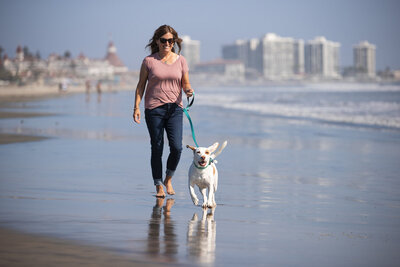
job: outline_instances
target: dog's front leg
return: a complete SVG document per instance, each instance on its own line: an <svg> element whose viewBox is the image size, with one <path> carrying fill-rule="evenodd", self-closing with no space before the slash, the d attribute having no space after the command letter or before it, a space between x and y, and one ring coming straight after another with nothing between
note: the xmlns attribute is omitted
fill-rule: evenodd
<svg viewBox="0 0 400 267"><path fill-rule="evenodd" d="M189 222L188 227L188 232L187 236L190 237L194 236L194 230L197 220L198 222L198 217L197 213L194 213L193 217L192 218Z"/></svg>
<svg viewBox="0 0 400 267"><path fill-rule="evenodd" d="M209 193L207 207L212 208L216 206L215 199L215 192L213 184L211 184L209 189Z"/></svg>
<svg viewBox="0 0 400 267"><path fill-rule="evenodd" d="M207 187L203 188L202 187L201 192L203 196L203 202L202 206L203 208L207 208L207 202L208 204L207 199L207 188L205 188Z"/></svg>
<svg viewBox="0 0 400 267"><path fill-rule="evenodd" d="M197 206L199 202L199 198L198 200L196 193L195 195L194 184L191 183L189 186L189 190L190 192L191 198L194 204L195 205Z"/></svg>

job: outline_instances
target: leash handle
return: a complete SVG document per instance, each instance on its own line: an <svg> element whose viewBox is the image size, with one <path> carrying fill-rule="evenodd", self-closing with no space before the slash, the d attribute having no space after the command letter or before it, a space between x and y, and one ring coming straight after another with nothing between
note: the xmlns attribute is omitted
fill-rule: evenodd
<svg viewBox="0 0 400 267"><path fill-rule="evenodd" d="M192 99L190 102L190 97L187 97L187 101L188 103L186 107L186 110L190 110L188 109L193 105L195 97L195 93L193 91L192 95Z"/></svg>
<svg viewBox="0 0 400 267"><path fill-rule="evenodd" d="M194 142L197 148L198 147L199 147L196 140L195 133L193 125L191 118L189 114L189 108L193 105L194 101L194 97L195 95L193 91L192 99L190 102L189 99L191 98L187 97L188 102L188 106L187 104L186 108L183 108L183 111L188 119L188 120L190 124L192 136Z"/></svg>

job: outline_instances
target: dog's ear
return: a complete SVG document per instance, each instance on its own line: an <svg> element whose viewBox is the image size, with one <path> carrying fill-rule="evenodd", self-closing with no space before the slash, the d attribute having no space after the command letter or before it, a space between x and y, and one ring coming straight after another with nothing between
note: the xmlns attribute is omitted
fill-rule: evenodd
<svg viewBox="0 0 400 267"><path fill-rule="evenodd" d="M219 144L218 142L214 143L212 146L208 147L208 151L209 149L212 154L217 148L218 148Z"/></svg>
<svg viewBox="0 0 400 267"><path fill-rule="evenodd" d="M194 151L196 150L196 148L192 146L188 145L186 147Z"/></svg>

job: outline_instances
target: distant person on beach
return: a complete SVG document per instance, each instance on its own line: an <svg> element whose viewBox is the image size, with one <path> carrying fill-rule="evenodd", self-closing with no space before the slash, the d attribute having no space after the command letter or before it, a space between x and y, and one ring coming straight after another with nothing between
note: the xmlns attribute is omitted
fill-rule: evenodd
<svg viewBox="0 0 400 267"><path fill-rule="evenodd" d="M91 83L90 80L86 80L85 85L86 89L86 93L89 94L90 92L91 87Z"/></svg>
<svg viewBox="0 0 400 267"><path fill-rule="evenodd" d="M175 194L171 181L180 159L182 148L182 124L183 119L182 88L188 98L194 93L189 81L188 66L185 58L180 53L182 39L178 37L178 33L171 27L167 25L162 25L155 31L153 36L146 47L150 47L152 54L144 58L141 67L139 81L136 88L133 118L136 123L140 123L141 119L141 114L139 106L145 91L146 91L144 102L145 112L145 119L150 136L151 146L151 161L152 175L157 192L156 197L165 197L165 193L163 187L164 183L167 193L171 195ZM170 150L166 168L166 176L163 183L162 163L162 159L164 140L164 130L166 131ZM175 44L180 49L175 54Z"/></svg>
<svg viewBox="0 0 400 267"><path fill-rule="evenodd" d="M64 78L60 84L59 82L59 91L62 92L67 92L69 84L69 79L65 78Z"/></svg>
<svg viewBox="0 0 400 267"><path fill-rule="evenodd" d="M100 79L97 83L96 87L98 95L99 94L103 93L102 92L102 87L101 89L102 85Z"/></svg>

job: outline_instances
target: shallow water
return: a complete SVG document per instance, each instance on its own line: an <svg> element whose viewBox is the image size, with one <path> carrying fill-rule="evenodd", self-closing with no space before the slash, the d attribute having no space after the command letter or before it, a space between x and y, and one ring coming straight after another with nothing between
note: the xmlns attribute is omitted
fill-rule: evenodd
<svg viewBox="0 0 400 267"><path fill-rule="evenodd" d="M195 105L190 110L199 144L207 146L217 141L228 140L228 145L219 158L218 168L220 176L216 200L218 205L212 214L192 204L187 187L187 171L191 162L191 152L185 149L174 180L176 195L163 200L156 200L149 167L150 147L145 124L135 125L131 122L132 92L104 94L99 102L94 94L88 102L82 94L47 100L13 104L2 110L42 112L56 114L45 117L0 119L0 132L41 135L53 137L44 141L2 145L0 149L0 225L30 232L65 238L101 246L134 257L143 257L151 261L188 265L243 266L396 266L399 261L400 231L400 186L399 175L400 149L400 131L395 127L378 124L340 122L313 118L305 112L322 101L303 101L303 116L292 116L288 113L274 115L268 105L261 110L252 110L248 92L258 92L256 102L269 102L272 96L297 100L296 96L316 89L286 88L280 96L280 88L252 88L242 93L240 88L198 88ZM357 93L357 99L365 99L375 94L384 102L391 102L391 110L385 114L386 118L397 112L399 93L392 90L381 92L367 87L366 95ZM352 99L333 93L330 88L331 103L366 101ZM193 144L188 123L185 118L184 144ZM214 90L218 91L219 98L211 97ZM237 108L245 102L248 108ZM235 95L235 101L228 100Z"/></svg>

